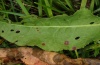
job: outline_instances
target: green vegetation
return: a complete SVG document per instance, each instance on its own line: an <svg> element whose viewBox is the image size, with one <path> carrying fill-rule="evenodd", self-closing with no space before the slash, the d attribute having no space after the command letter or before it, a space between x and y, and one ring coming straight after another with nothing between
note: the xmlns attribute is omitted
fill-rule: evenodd
<svg viewBox="0 0 100 65"><path fill-rule="evenodd" d="M1 46L2 47L9 47L28 46L33 46L35 45L45 50L54 51L68 55L73 58L80 57L97 57L99 54L100 56L99 50L100 52L100 20L99 22L100 18L96 16L100 16L100 1L98 0L90 0L92 1L86 0L78 0L80 1L72 0L34 0L34 3L33 0L0 0L0 32L0 36L6 39L8 41L4 41ZM64 44L64 40L65 42L65 44L69 44L69 46L61 45ZM14 43L17 45L8 44L9 42ZM16 29L16 33L12 33L14 29L14 32ZM9 23L14 23L12 24L7 24ZM32 26L33 28L35 30L32 30ZM18 33L21 31L23 33ZM41 42L42 44L42 45L40 44ZM20 38L23 37L25 38ZM80 38L83 37L82 39ZM42 31L42 33L40 32ZM77 11L78 10L80 11ZM5 23L6 22L8 23ZM18 30L19 29L21 30ZM16 34L17 33L19 34ZM41 33L41 36L40 34ZM36 43L33 43L34 42ZM44 43L45 42L47 43Z"/></svg>

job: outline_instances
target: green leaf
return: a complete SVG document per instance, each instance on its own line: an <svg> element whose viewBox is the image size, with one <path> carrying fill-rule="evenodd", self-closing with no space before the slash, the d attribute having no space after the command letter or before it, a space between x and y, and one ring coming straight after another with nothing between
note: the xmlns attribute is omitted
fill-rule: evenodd
<svg viewBox="0 0 100 65"><path fill-rule="evenodd" d="M90 10L83 8L85 9L81 9L75 13L76 14L70 16L64 15L57 16L50 18L41 18L33 19L35 20L31 22L27 22L22 25L16 24L11 24L5 23L1 21L0 24L0 36L12 43L14 43L20 46L27 46L25 45L32 46L37 46L45 50L52 51L59 51L64 49L65 50L74 50L78 49L83 48L92 41L97 40L99 40L100 38L100 17L94 16L91 12ZM26 20L28 21L28 19L24 19L23 22ZM35 24L32 24L33 23Z"/></svg>
<svg viewBox="0 0 100 65"><path fill-rule="evenodd" d="M94 55L95 57L99 54L100 48L96 48L98 49L95 49Z"/></svg>

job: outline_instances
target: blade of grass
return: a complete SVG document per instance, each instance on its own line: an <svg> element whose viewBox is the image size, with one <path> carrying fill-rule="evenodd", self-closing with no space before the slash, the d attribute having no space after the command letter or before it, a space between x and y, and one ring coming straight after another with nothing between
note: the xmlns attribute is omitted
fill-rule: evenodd
<svg viewBox="0 0 100 65"><path fill-rule="evenodd" d="M12 0L10 0L12 11L15 12ZM18 22L17 17L14 15L15 16L15 20Z"/></svg>
<svg viewBox="0 0 100 65"><path fill-rule="evenodd" d="M51 17L53 16L53 13L51 8L46 8L48 16ZM48 0L44 0L45 5L49 7L51 7Z"/></svg>
<svg viewBox="0 0 100 65"><path fill-rule="evenodd" d="M90 9L93 13L94 5L94 0L91 0Z"/></svg>
<svg viewBox="0 0 100 65"><path fill-rule="evenodd" d="M6 10L4 3L4 0L1 0L2 6L4 11L5 10ZM4 14L8 17L6 18L10 18L8 16L8 14Z"/></svg>
<svg viewBox="0 0 100 65"><path fill-rule="evenodd" d="M29 22L32 21L37 18L37 16L36 18L34 14L34 18L30 15L28 11L23 4L21 0L16 0L17 2L20 6L23 12L25 13L26 17L28 17Z"/></svg>
<svg viewBox="0 0 100 65"><path fill-rule="evenodd" d="M100 12L100 8L99 8L95 10L94 13Z"/></svg>
<svg viewBox="0 0 100 65"><path fill-rule="evenodd" d="M65 7L67 6L63 4L65 3L61 2L63 1L57 0L58 1L54 0L54 3L58 4L64 9L68 11L71 10L67 7Z"/></svg>
<svg viewBox="0 0 100 65"><path fill-rule="evenodd" d="M62 14L66 14L65 13L53 7L49 7L44 5L45 4L40 4L36 2L35 3L35 4L40 5L40 6L50 8L55 11Z"/></svg>
<svg viewBox="0 0 100 65"><path fill-rule="evenodd" d="M53 0L50 0L50 4L52 7Z"/></svg>
<svg viewBox="0 0 100 65"><path fill-rule="evenodd" d="M30 15L27 10L23 4L21 0L16 0L17 2L20 6L22 10L25 14L26 15Z"/></svg>
<svg viewBox="0 0 100 65"><path fill-rule="evenodd" d="M71 6L73 6L70 0L65 0L65 1L72 11L75 11L73 7Z"/></svg>
<svg viewBox="0 0 100 65"><path fill-rule="evenodd" d="M23 0L21 1L25 4L23 5L27 7L27 11L29 11L31 7L34 7L32 1L33 0Z"/></svg>
<svg viewBox="0 0 100 65"><path fill-rule="evenodd" d="M38 0L38 3L41 5L38 5L38 12L40 17L42 17L42 5L41 7L42 3L42 0Z"/></svg>
<svg viewBox="0 0 100 65"><path fill-rule="evenodd" d="M4 2L5 1L1 0L2 6L5 11L6 9L4 3Z"/></svg>
<svg viewBox="0 0 100 65"><path fill-rule="evenodd" d="M25 14L16 13L7 11L0 11L0 12L4 13L11 14L19 16L25 16Z"/></svg>
<svg viewBox="0 0 100 65"><path fill-rule="evenodd" d="M97 7L98 6L100 5L100 0L94 0L94 1Z"/></svg>

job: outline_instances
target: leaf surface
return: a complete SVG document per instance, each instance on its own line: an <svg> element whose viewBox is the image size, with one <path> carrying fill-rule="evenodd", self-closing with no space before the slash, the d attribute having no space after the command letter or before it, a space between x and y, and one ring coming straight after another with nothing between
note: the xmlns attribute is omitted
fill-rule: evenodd
<svg viewBox="0 0 100 65"><path fill-rule="evenodd" d="M74 50L79 49L84 47L88 44L93 41L99 40L100 38L100 17L94 16L91 12L90 10L86 9L82 9L78 11L74 14L70 16L64 15L57 16L50 18L38 18L31 22L28 22L28 19L24 19L23 22L25 22L24 25L14 24L9 24L4 22L0 22L0 36L12 43L14 43L20 46L37 46L45 50L52 51L59 51L64 49L65 50ZM32 24L33 23L35 24Z"/></svg>

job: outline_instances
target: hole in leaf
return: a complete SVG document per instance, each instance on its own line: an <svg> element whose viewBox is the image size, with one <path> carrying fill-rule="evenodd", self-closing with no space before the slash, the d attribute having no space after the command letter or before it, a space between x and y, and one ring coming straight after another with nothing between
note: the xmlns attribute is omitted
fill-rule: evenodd
<svg viewBox="0 0 100 65"><path fill-rule="evenodd" d="M71 49L73 50L76 50L77 48L75 46Z"/></svg>
<svg viewBox="0 0 100 65"><path fill-rule="evenodd" d="M18 31L17 29L16 33L20 33L19 29Z"/></svg>
<svg viewBox="0 0 100 65"><path fill-rule="evenodd" d="M42 43L42 46L45 46L45 43Z"/></svg>
<svg viewBox="0 0 100 65"><path fill-rule="evenodd" d="M4 33L4 30L2 30L2 33Z"/></svg>
<svg viewBox="0 0 100 65"><path fill-rule="evenodd" d="M90 22L90 24L94 24L94 22Z"/></svg>
<svg viewBox="0 0 100 65"><path fill-rule="evenodd" d="M81 37L76 37L75 40L77 40Z"/></svg>
<svg viewBox="0 0 100 65"><path fill-rule="evenodd" d="M67 45L69 44L69 41L65 41L64 44Z"/></svg>
<svg viewBox="0 0 100 65"><path fill-rule="evenodd" d="M12 28L10 31L14 31Z"/></svg>

